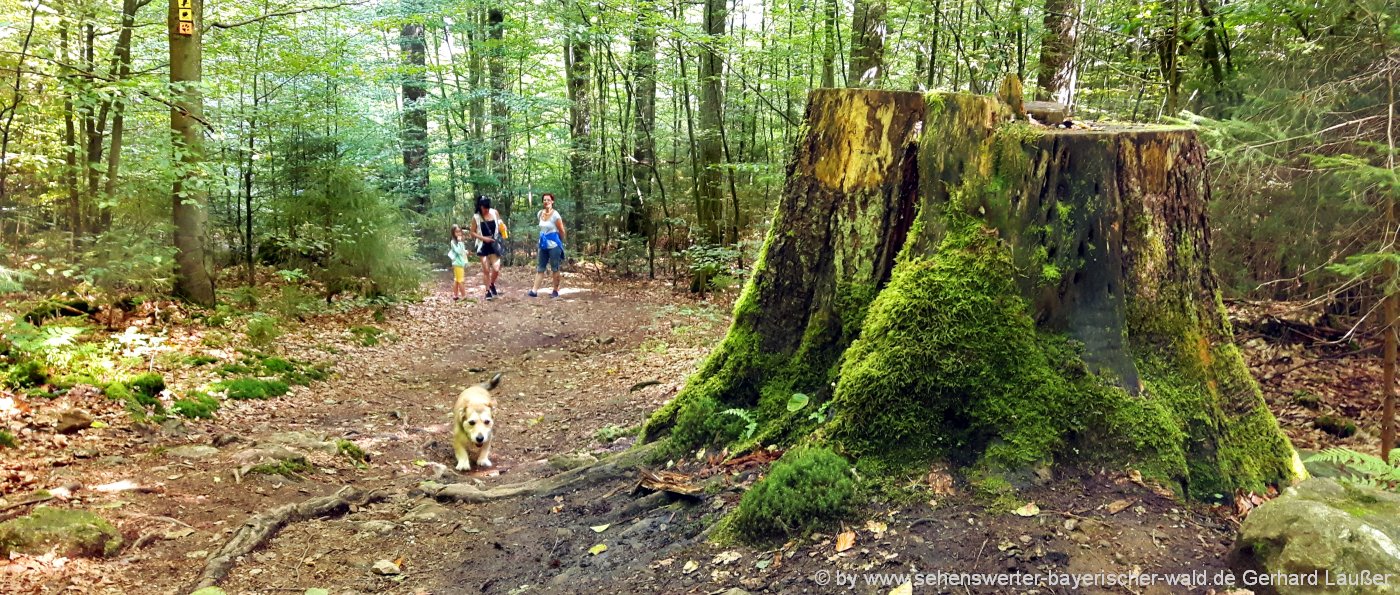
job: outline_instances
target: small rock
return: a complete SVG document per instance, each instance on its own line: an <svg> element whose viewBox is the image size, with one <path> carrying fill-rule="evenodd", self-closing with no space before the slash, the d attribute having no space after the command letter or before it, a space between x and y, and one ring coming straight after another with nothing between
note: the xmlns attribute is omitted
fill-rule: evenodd
<svg viewBox="0 0 1400 595"><path fill-rule="evenodd" d="M412 509L402 517L402 521L415 522L435 522L447 517L452 513L451 509L434 502L426 502Z"/></svg>
<svg viewBox="0 0 1400 595"><path fill-rule="evenodd" d="M388 560L381 559L375 562L372 568L372 572L378 575L385 576L391 576L398 575L402 572L399 566Z"/></svg>
<svg viewBox="0 0 1400 595"><path fill-rule="evenodd" d="M335 442L325 440L320 434L309 431L292 431L273 434L266 437L263 442L281 445L306 451L314 451L319 450L331 454L335 454L339 451Z"/></svg>
<svg viewBox="0 0 1400 595"><path fill-rule="evenodd" d="M751 595L750 591L736 587L723 592L723 595Z"/></svg>
<svg viewBox="0 0 1400 595"><path fill-rule="evenodd" d="M35 554L52 552L65 556L111 556L121 548L122 540L119 532L108 522L92 512L39 506L28 515L0 523L0 559L7 559L11 551Z"/></svg>
<svg viewBox="0 0 1400 595"><path fill-rule="evenodd" d="M1066 519L1063 525L1066 531L1074 532L1078 528L1079 522L1077 519L1070 518L1072 519Z"/></svg>
<svg viewBox="0 0 1400 595"><path fill-rule="evenodd" d="M92 426L94 419L89 413L81 409L71 409L65 411L60 414L57 424L57 431L61 434L72 434L88 428Z"/></svg>
<svg viewBox="0 0 1400 595"><path fill-rule="evenodd" d="M763 589L767 586L768 582L766 579L759 577L750 577L748 578L741 579L740 584L746 589L754 591L759 591Z"/></svg>
<svg viewBox="0 0 1400 595"><path fill-rule="evenodd" d="M557 455L549 459L550 466L559 470L569 470L581 467L597 462L598 458L591 454L576 452Z"/></svg>
<svg viewBox="0 0 1400 595"><path fill-rule="evenodd" d="M174 437L186 435L188 431L183 420L172 417L161 422L160 426L162 435Z"/></svg>
<svg viewBox="0 0 1400 595"><path fill-rule="evenodd" d="M211 446L203 445L185 445L177 447L171 448L165 452L174 457L189 459L203 459L211 457L219 453L219 449Z"/></svg>
<svg viewBox="0 0 1400 595"><path fill-rule="evenodd" d="M103 457L97 461L104 466L119 466L127 464L130 461L125 457L114 455Z"/></svg>
<svg viewBox="0 0 1400 595"><path fill-rule="evenodd" d="M215 435L210 443L215 447L220 447L220 448L241 440L241 438L234 434L225 433Z"/></svg>
<svg viewBox="0 0 1400 595"><path fill-rule="evenodd" d="M372 533L380 535L386 535L394 532L397 528L397 524L391 521L383 520L370 520L359 523L359 530L362 532Z"/></svg>
<svg viewBox="0 0 1400 595"><path fill-rule="evenodd" d="M207 550L195 550L185 554L185 557L191 559L196 559L205 558L209 555Z"/></svg>
<svg viewBox="0 0 1400 595"><path fill-rule="evenodd" d="M1021 535L1018 540L1024 545L1028 545L1032 543L1032 537L1029 535Z"/></svg>

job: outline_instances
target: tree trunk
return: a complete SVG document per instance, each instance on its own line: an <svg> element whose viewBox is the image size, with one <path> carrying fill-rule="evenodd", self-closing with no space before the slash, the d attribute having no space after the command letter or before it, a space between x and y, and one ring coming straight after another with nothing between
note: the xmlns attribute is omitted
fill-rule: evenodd
<svg viewBox="0 0 1400 595"><path fill-rule="evenodd" d="M486 144L485 128L486 120L486 111L484 95L480 92L483 86L485 63L482 57L485 45L483 32L484 14L478 13L472 17L473 26L469 35L469 44L468 83L472 93L468 104L471 123L470 137L472 141L469 162L470 173L473 180L473 193L478 196L486 193L486 185L481 181L485 178L486 170L485 148Z"/></svg>
<svg viewBox="0 0 1400 595"><path fill-rule="evenodd" d="M695 165L699 184L696 211L702 241L709 244L718 244L723 241L722 222L723 173L721 169L723 148L721 135L722 117L722 63L718 46L723 43L727 14L726 0L704 0L704 26L707 42L702 45L698 67L699 103L698 160Z"/></svg>
<svg viewBox="0 0 1400 595"><path fill-rule="evenodd" d="M198 180L204 159L202 137L202 97L198 88L202 75L202 49L201 44L202 0L171 0L168 12L168 30L170 53L170 76L172 91L171 127L179 160L172 195L177 270L174 291L176 295L200 305L212 306L215 300L214 285L206 254L207 189ZM193 18L187 34L180 32L181 3Z"/></svg>
<svg viewBox="0 0 1400 595"><path fill-rule="evenodd" d="M837 41L838 3L834 0L823 0L822 11L823 27L821 69L821 87L826 88L836 88L835 73L835 68Z"/></svg>
<svg viewBox="0 0 1400 595"><path fill-rule="evenodd" d="M885 20L887 8L886 0L855 0L852 17L851 42L849 69L846 82L849 87L877 87L885 77L884 52L887 26Z"/></svg>
<svg viewBox="0 0 1400 595"><path fill-rule="evenodd" d="M650 245L652 233L649 201L652 187L652 172L655 165L655 143L654 138L656 87L656 33L653 21L660 15L655 13L656 8L653 0L644 0L637 5L638 12L632 39L631 68L635 91L633 109L633 147L630 166L626 168L631 182L626 203L623 229L630 235L645 237Z"/></svg>
<svg viewBox="0 0 1400 595"><path fill-rule="evenodd" d="M112 99L112 126L110 134L110 143L107 156L106 175L103 192L103 198L106 203L100 208L99 229L105 231L110 228L117 187L124 131L124 113L126 102L123 97L119 96ZM116 80L123 81L131 76L131 44L136 12L145 3L139 3L135 0L123 0L123 8L121 29L114 51L113 61L116 66Z"/></svg>
<svg viewBox="0 0 1400 595"><path fill-rule="evenodd" d="M1076 68L1072 59L1075 50L1077 33L1078 0L1045 0L1043 20L1044 28L1041 40L1039 71L1037 77L1036 99L1042 101L1053 100L1062 104L1069 105L1075 79Z"/></svg>
<svg viewBox="0 0 1400 595"><path fill-rule="evenodd" d="M737 452L773 443L824 443L872 473L917 473L935 459L972 464L980 474L1013 474L1059 460L1128 462L1145 475L1199 499L1287 482L1301 469L1234 345L1210 268L1204 148L1189 128L1062 130L1009 122L1011 108L993 99L967 95L819 89L809 99L806 136L796 147L782 201L751 279L737 303L730 333L676 399L655 413L642 430L648 442L668 431L674 451L712 443ZM796 391L830 408L826 419L786 407ZM748 408L762 429L749 439L737 417L716 414L733 407Z"/></svg>
<svg viewBox="0 0 1400 595"><path fill-rule="evenodd" d="M489 80L491 91L491 155L492 171L496 178L497 208L508 221L510 212L509 185L509 153L510 133L509 126L510 114L505 76L505 64L503 43L504 21L503 12L498 8L490 8L488 12L488 34L491 46L491 50L487 57Z"/></svg>
<svg viewBox="0 0 1400 595"><path fill-rule="evenodd" d="M418 21L401 26L400 47L403 72L402 84L403 106L402 152L404 168L404 189L412 210L421 215L426 213L430 204L429 189L429 174L427 126L428 116L426 74L426 42L424 25Z"/></svg>
<svg viewBox="0 0 1400 595"><path fill-rule="evenodd" d="M571 220L577 222L569 227L577 237L578 231L586 226L587 214L587 205L590 200L593 172L592 158L593 154L590 88L591 47L587 32L574 32L566 39L565 54L566 84L570 102L569 114L571 147L570 154L570 197L574 204L574 214ZM568 21L573 22L572 16Z"/></svg>

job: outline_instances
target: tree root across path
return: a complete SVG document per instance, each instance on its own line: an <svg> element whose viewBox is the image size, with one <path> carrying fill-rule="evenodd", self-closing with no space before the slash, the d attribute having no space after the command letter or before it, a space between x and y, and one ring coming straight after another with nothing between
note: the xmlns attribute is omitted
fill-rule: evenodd
<svg viewBox="0 0 1400 595"><path fill-rule="evenodd" d="M347 485L333 495L314 498L295 504L287 504L259 514L248 519L219 551L207 560L203 572L190 591L215 585L227 576L238 558L247 554L268 541L287 525L294 522L340 514L349 510L352 505L363 505L387 499L387 493L375 491L366 492Z"/></svg>
<svg viewBox="0 0 1400 595"><path fill-rule="evenodd" d="M615 456L551 476L520 483L485 489L467 483L445 484L429 481L421 483L417 491L438 500L481 503L516 497L549 496L570 488L620 479L627 476L632 469L646 462L660 443L652 443L632 448Z"/></svg>

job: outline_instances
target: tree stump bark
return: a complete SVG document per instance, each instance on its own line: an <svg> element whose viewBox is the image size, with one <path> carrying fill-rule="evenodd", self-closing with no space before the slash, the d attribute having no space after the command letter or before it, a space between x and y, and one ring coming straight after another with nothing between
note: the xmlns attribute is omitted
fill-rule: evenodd
<svg viewBox="0 0 1400 595"><path fill-rule="evenodd" d="M651 440L672 423L671 446L684 449L708 443L748 448L723 408L748 408L762 429L756 441L826 444L872 474L911 472L941 458L972 465L981 473L1005 474L1066 460L1126 463L1194 498L1289 482L1301 468L1238 353L1211 271L1204 150L1192 129L1142 126L1065 130L1016 121L1009 107L995 99L968 95L826 90L814 93L808 112L809 135L797 148L784 197L756 271L738 304L729 336L681 394L653 417L644 436ZM901 158L880 169L863 165L869 149L848 139L917 138L922 127L916 170ZM899 192L822 194L857 171L881 172L879 187ZM829 400L830 421L779 408L795 390L812 390L817 402ZM861 131L851 107L889 116ZM842 136L820 136L834 122L848 123ZM908 123L908 135L891 134L889 123ZM854 286L874 300L844 298ZM843 265L822 267L824 249ZM847 228L871 231L844 235L830 232Z"/></svg>
<svg viewBox="0 0 1400 595"><path fill-rule="evenodd" d="M913 216L918 191L917 148L924 97L910 93L824 89L811 92L806 115L807 127L787 171L787 181L770 232L752 274L736 306L730 332L679 397L658 412L643 428L643 438L650 441L678 424L676 439L688 443L736 439L743 425L739 418L719 415L721 409L758 407L764 420L780 420L794 391L824 399L830 392L838 359L860 330L866 308L888 278ZM782 423L753 438L771 437L787 426Z"/></svg>

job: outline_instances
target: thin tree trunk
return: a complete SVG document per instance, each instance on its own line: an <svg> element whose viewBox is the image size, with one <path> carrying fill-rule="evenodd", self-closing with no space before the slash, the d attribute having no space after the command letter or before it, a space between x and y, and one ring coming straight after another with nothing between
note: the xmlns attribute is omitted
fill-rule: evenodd
<svg viewBox="0 0 1400 595"><path fill-rule="evenodd" d="M174 290L177 295L199 305L211 306L215 303L214 284L206 256L207 189L197 181L199 169L203 166L204 152L201 126L202 114L202 97L198 89L202 78L202 49L201 44L202 0L189 0L194 20L191 34L178 33L179 21L178 4L184 0L170 0L168 15L170 79L172 87L171 127L179 157L178 173L172 189L173 216L177 271Z"/></svg>
<svg viewBox="0 0 1400 595"><path fill-rule="evenodd" d="M1383 378L1382 397L1383 401L1381 451L1381 459L1389 462L1391 450L1395 447L1395 381L1397 362L1397 324L1400 313L1400 294L1391 288L1398 270L1393 259L1386 259L1384 267L1383 285L1388 289L1383 302L1384 330ZM1387 79L1389 96L1387 119L1387 168L1391 171L1396 171L1396 107L1395 68L1390 68ZM1397 229L1395 201L1393 197L1385 197L1388 244L1394 251Z"/></svg>
<svg viewBox="0 0 1400 595"><path fill-rule="evenodd" d="M855 0L852 18L851 43L849 70L847 77L847 86L856 87L870 87L879 86L886 74L884 61L885 41L887 26L885 19L887 8L886 0Z"/></svg>
<svg viewBox="0 0 1400 595"><path fill-rule="evenodd" d="M836 0L823 0L822 16L824 25L822 38L823 44L821 70L821 86L825 88L836 88L835 69L837 49L837 28L839 4Z"/></svg>
<svg viewBox="0 0 1400 595"><path fill-rule="evenodd" d="M696 165L700 194L697 198L697 217L703 240L709 244L720 244L724 239L722 224L723 165L722 126L723 115L722 78L723 61L720 55L720 46L724 43L727 5L725 0L704 0L704 21L705 43L701 44L698 77L700 89L699 110L699 159ZM702 290L693 283L692 290Z"/></svg>
<svg viewBox="0 0 1400 595"><path fill-rule="evenodd" d="M1077 40L1077 21L1079 9L1077 0L1045 0L1043 19L1044 30L1041 37L1040 60L1037 81L1036 100L1052 100L1068 105L1075 77L1075 65L1072 59Z"/></svg>
<svg viewBox="0 0 1400 595"><path fill-rule="evenodd" d="M124 131L124 111L127 101L119 95L112 100L112 126L110 134L110 145L107 152L107 162L105 182L102 194L106 204L101 208L99 218L99 230L104 231L110 228L117 187ZM123 0L123 9L121 30L114 51L113 59L116 65L116 79L122 81L129 79L131 72L131 43L136 13L138 9L146 4L150 0Z"/></svg>
<svg viewBox="0 0 1400 595"><path fill-rule="evenodd" d="M592 197L593 157L590 86L591 46L587 32L574 32L565 39L565 55L566 84L570 102L570 197L574 204L575 213L572 219L578 223L569 229L579 230L586 227L588 205ZM567 22L576 22L578 7L569 3L570 16Z"/></svg>
<svg viewBox="0 0 1400 595"><path fill-rule="evenodd" d="M654 241L649 211L649 200L652 188L652 172L655 166L655 142L654 137L656 90L656 33L653 21L657 16L654 0L641 0L637 5L637 16L631 44L631 76L634 88L633 119L633 148L629 170L633 187L628 197L624 228L628 234L645 237L649 247ZM654 274L649 258L649 270Z"/></svg>
<svg viewBox="0 0 1400 595"><path fill-rule="evenodd" d="M81 198L78 179L77 140L76 136L75 109L72 92L73 77L69 66L62 66L60 78L64 100L63 104L64 132L63 139L65 160L64 183L67 196L68 224L72 236L71 241L76 246L82 233ZM70 60L70 28L68 15L64 14L60 16L59 34L60 44L60 60L66 65Z"/></svg>
<svg viewBox="0 0 1400 595"><path fill-rule="evenodd" d="M35 27L38 10L42 3L36 2L32 6L28 26L16 64L11 105L0 111L5 117L4 129L0 131L0 156L8 155L14 118L23 99L22 86L22 78L24 71L25 63ZM6 206L8 202L7 184L8 174L8 160L0 157L0 207Z"/></svg>
<svg viewBox="0 0 1400 595"><path fill-rule="evenodd" d="M420 215L426 214L430 203L430 177L427 155L428 144L427 133L428 116L427 109L425 26L420 22L411 22L402 26L399 39L403 74L402 82L403 108L403 139L404 189L412 209Z"/></svg>
<svg viewBox="0 0 1400 595"><path fill-rule="evenodd" d="M509 219L510 212L509 181L510 176L508 154L510 143L510 123L509 94L505 77L505 51L503 47L504 17L502 10L498 8L490 8L488 12L488 33L492 48L487 58L492 100L491 105L491 152L492 170L497 179L496 190L500 195L496 204L504 218Z"/></svg>

